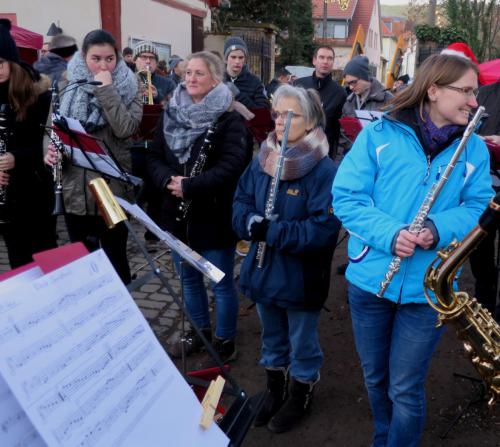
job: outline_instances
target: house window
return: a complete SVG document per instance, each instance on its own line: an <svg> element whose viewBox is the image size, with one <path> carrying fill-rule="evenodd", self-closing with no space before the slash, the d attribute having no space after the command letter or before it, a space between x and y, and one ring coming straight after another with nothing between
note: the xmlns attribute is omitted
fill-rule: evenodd
<svg viewBox="0 0 500 447"><path fill-rule="evenodd" d="M390 32L392 32L392 22L390 21L386 22L384 22L385 25Z"/></svg>
<svg viewBox="0 0 500 447"><path fill-rule="evenodd" d="M337 20L333 20L329 19L327 22L326 38L344 39L348 37L348 23L345 21ZM315 29L315 37L319 38L323 38L323 21L317 21Z"/></svg>

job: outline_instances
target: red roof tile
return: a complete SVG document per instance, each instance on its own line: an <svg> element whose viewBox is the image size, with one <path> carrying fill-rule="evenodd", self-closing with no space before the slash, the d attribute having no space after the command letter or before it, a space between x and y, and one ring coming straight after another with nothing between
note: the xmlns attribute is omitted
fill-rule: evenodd
<svg viewBox="0 0 500 447"><path fill-rule="evenodd" d="M355 10L358 0L342 0L342 2L347 1L348 3L347 9L343 10L341 8L338 0L328 0L327 7L327 18L344 19L351 19ZM324 0L312 0L313 19L323 18L324 4Z"/></svg>

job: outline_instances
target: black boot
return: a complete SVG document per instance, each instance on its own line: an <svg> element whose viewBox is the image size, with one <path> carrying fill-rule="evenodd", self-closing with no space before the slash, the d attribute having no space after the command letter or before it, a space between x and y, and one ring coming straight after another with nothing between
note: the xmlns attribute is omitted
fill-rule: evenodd
<svg viewBox="0 0 500 447"><path fill-rule="evenodd" d="M218 354L220 358L224 364L228 362L236 360L237 356L237 352L235 344L234 339L223 339L216 337L214 337L213 345L214 349Z"/></svg>
<svg viewBox="0 0 500 447"><path fill-rule="evenodd" d="M267 426L269 430L275 433L280 433L288 431L295 427L301 420L309 410L311 404L315 383L304 383L292 378L290 388L290 394L287 400L276 414L270 421Z"/></svg>
<svg viewBox="0 0 500 447"><path fill-rule="evenodd" d="M186 357L196 353L202 352L205 350L205 346L201 339L195 331L192 329L186 332L185 337L174 344L168 349L169 354L174 358L181 358L182 354L182 346L184 343L184 350ZM201 330L206 339L211 343L212 339L211 328L203 328Z"/></svg>
<svg viewBox="0 0 500 447"><path fill-rule="evenodd" d="M288 370L285 368L280 368L278 369L266 369L267 381L267 396L261 408L255 417L254 424L255 427L266 425L270 420L278 411L286 400L288 396Z"/></svg>

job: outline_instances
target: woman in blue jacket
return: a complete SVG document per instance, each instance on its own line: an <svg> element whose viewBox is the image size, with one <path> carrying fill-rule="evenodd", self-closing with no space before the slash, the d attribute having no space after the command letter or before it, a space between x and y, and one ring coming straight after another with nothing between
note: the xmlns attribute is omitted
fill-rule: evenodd
<svg viewBox="0 0 500 447"><path fill-rule="evenodd" d="M474 226L493 193L489 175L489 157L486 147L477 135L472 135L456 166L436 201L420 234L414 235L407 230L433 183L439 179L458 145L471 113L477 106L477 67L465 58L448 55L433 55L422 64L412 84L393 100L389 113L380 121L369 125L360 133L353 147L342 163L333 185L334 211L350 234L348 252L350 261L346 274L349 285L349 301L357 351L360 357L375 424L374 446L416 446L420 442L425 420L425 380L430 360L442 332L436 327L437 313L426 303L423 286L425 270L435 257L437 249L445 247L454 239L461 240ZM376 296L393 255L403 258L400 270L394 277L382 299Z"/></svg>
<svg viewBox="0 0 500 447"><path fill-rule="evenodd" d="M275 91L272 114L276 122L276 129L262 145L258 156L247 169L239 181L233 207L233 226L239 237L253 241L241 269L240 284L242 292L256 303L262 326L262 353L261 364L266 368L269 396L255 421L256 426L268 424L270 431L284 432L296 425L310 406L314 384L319 380L319 371L323 357L318 338L317 328L320 311L328 295L332 254L340 226L331 209L331 186L335 173L333 162L328 157L328 143L322 128L326 122L316 91L283 85ZM284 165L274 210L275 219L264 219L268 191L276 170L276 164L288 109L293 111ZM256 254L259 241L264 241L267 245L263 266L259 269ZM291 378L290 393L288 397L288 374Z"/></svg>

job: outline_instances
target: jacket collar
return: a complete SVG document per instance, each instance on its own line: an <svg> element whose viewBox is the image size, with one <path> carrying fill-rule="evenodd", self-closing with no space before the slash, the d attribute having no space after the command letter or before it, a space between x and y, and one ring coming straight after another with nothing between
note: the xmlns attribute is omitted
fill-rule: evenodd
<svg viewBox="0 0 500 447"><path fill-rule="evenodd" d="M333 81L332 76L331 78L331 73L325 77L323 78L319 77L316 75L316 71L314 71L312 75L312 77L314 84L318 90L322 89L326 86L331 84Z"/></svg>

